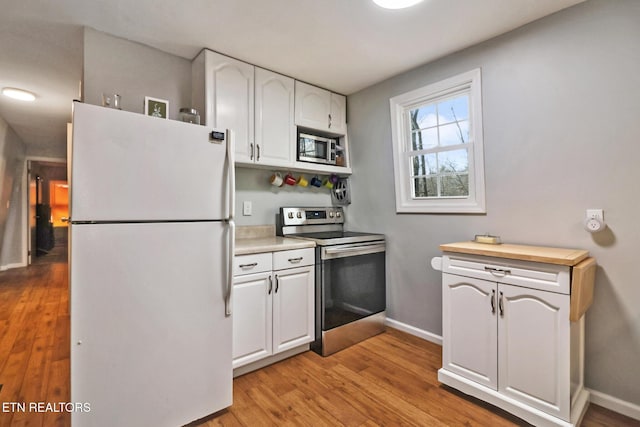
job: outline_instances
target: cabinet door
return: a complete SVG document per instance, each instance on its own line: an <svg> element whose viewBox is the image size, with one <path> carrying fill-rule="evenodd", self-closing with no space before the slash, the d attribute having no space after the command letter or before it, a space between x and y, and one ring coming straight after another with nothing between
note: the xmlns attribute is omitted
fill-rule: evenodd
<svg viewBox="0 0 640 427"><path fill-rule="evenodd" d="M443 277L443 369L456 373L493 389L497 389L497 308L495 299L497 286L495 282L469 278L445 273Z"/></svg>
<svg viewBox="0 0 640 427"><path fill-rule="evenodd" d="M313 341L314 337L314 266L304 267L274 271L274 277L273 324L274 353L282 351Z"/></svg>
<svg viewBox="0 0 640 427"><path fill-rule="evenodd" d="M499 301L502 308L499 320L499 391L503 394L565 420L570 421L570 343L569 304L570 296L545 291L535 290L509 285L499 284Z"/></svg>
<svg viewBox="0 0 640 427"><path fill-rule="evenodd" d="M255 158L256 163L272 166L281 166L288 167L292 166L295 159L295 148L296 130L294 122L294 79L260 68L255 68L255 113L256 117L255 128Z"/></svg>
<svg viewBox="0 0 640 427"><path fill-rule="evenodd" d="M330 104L329 131L342 134L346 134L346 97L342 95L331 93L330 98Z"/></svg>
<svg viewBox="0 0 640 427"><path fill-rule="evenodd" d="M331 93L326 90L297 81L295 83L295 121L296 125L319 130L330 131L329 126L329 116L331 109Z"/></svg>
<svg viewBox="0 0 640 427"><path fill-rule="evenodd" d="M233 369L263 358L272 354L272 303L273 287L271 272L238 276L234 277L234 286L232 298L233 302L233 309L232 313L233 321Z"/></svg>
<svg viewBox="0 0 640 427"><path fill-rule="evenodd" d="M254 133L254 66L210 51L206 51L206 125L218 128L232 130L236 149L236 162L252 162L252 148Z"/></svg>

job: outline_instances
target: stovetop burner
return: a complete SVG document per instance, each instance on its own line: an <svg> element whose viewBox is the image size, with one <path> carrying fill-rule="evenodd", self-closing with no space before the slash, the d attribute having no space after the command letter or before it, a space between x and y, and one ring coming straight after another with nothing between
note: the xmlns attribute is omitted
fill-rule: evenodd
<svg viewBox="0 0 640 427"><path fill-rule="evenodd" d="M384 235L371 233L344 231L326 231L324 232L298 233L286 235L288 237L297 238L315 241L319 246L351 243L368 242L382 240L384 240Z"/></svg>
<svg viewBox="0 0 640 427"><path fill-rule="evenodd" d="M327 239L346 238L351 237L368 236L372 233L355 232L345 231L328 231L326 232L304 233L292 234L287 237L305 237L317 239Z"/></svg>

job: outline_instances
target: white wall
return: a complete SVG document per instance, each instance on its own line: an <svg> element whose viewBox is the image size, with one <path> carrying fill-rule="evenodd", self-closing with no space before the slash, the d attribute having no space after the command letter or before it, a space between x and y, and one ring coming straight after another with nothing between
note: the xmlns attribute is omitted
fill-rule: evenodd
<svg viewBox="0 0 640 427"><path fill-rule="evenodd" d="M352 181L353 197L350 219L357 229L383 231L388 237L388 314L392 318L440 336L441 332L441 276L430 268L429 259L440 254L438 244L472 239L475 234L487 232L500 235L504 242L588 249L599 261L594 304L586 316L586 386L640 406L640 309L640 297L635 260L640 241L640 228L637 223L640 146L640 48L640 2L633 0L591 0L536 22L508 34L395 77L348 97L349 124L354 174ZM477 67L482 69L487 215L400 215L395 213L389 98ZM587 208L603 208L609 230L593 236L583 230L582 223Z"/></svg>
<svg viewBox="0 0 640 427"><path fill-rule="evenodd" d="M17 266L23 262L23 236L21 235L23 210L22 199L24 190L22 181L26 148L22 141L4 119L0 116L0 269Z"/></svg>

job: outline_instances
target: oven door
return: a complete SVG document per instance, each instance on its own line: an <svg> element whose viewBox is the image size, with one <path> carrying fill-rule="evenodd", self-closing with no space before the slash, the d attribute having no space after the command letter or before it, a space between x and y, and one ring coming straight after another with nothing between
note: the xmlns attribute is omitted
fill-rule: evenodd
<svg viewBox="0 0 640 427"><path fill-rule="evenodd" d="M321 264L320 291L321 302L320 307L321 330L326 331L386 310L385 264L385 242L377 242L328 246L322 247L320 251Z"/></svg>

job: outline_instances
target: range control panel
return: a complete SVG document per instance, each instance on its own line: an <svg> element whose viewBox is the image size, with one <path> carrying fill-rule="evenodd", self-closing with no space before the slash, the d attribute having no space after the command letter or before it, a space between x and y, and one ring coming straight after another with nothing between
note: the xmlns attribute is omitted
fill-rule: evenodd
<svg viewBox="0 0 640 427"><path fill-rule="evenodd" d="M340 224L344 223L344 213L342 207L329 207L325 208L280 208L280 215L285 226L315 225L324 224Z"/></svg>

